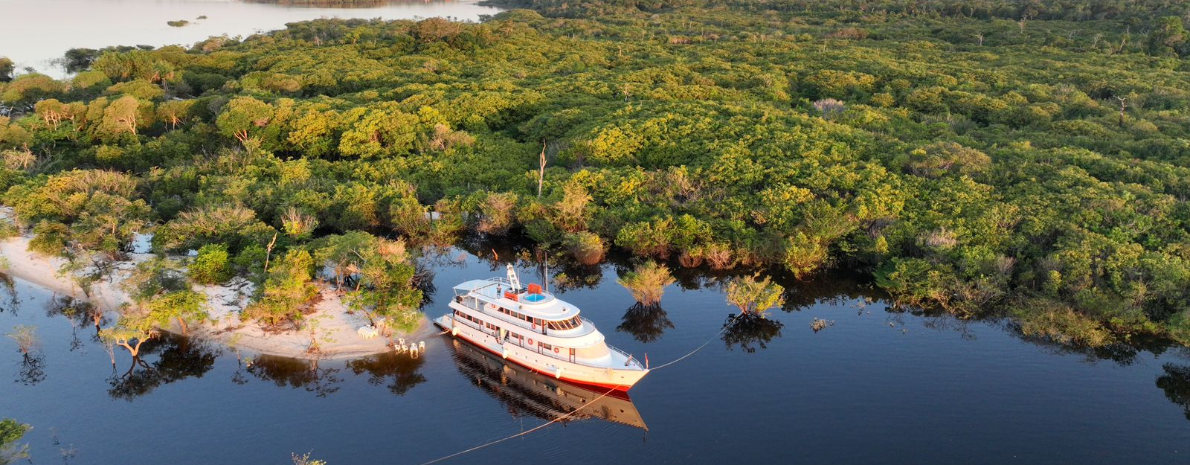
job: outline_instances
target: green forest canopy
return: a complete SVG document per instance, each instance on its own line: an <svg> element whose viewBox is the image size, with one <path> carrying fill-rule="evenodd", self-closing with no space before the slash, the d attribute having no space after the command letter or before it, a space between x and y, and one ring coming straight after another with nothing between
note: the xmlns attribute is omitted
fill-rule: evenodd
<svg viewBox="0 0 1190 465"><path fill-rule="evenodd" d="M520 234L546 245L583 244L585 257L601 243L687 266L768 268L806 277L831 266L865 270L900 302L970 316L1010 310L1027 332L1087 345L1154 334L1190 343L1190 45L1182 24L1188 8L1178 1L841 0L526 1L483 22L315 20L243 40L213 38L192 46L77 53L84 69L67 82L27 73L0 85L0 101L12 111L0 120L2 198L38 236L38 249L53 253L86 250L119 253L137 232L155 224L158 251L178 251L214 243L256 257L278 231L280 249L300 249L322 236L360 231L449 244L462 233ZM543 197L537 198L538 158L547 155Z"/></svg>

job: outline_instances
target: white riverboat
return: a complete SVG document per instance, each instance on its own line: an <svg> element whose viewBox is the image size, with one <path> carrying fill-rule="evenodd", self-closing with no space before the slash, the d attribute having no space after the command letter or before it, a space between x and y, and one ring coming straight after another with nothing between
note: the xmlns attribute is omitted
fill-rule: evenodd
<svg viewBox="0 0 1190 465"><path fill-rule="evenodd" d="M449 304L452 312L435 319L435 324L483 349L537 372L570 382L605 389L626 391L647 374L649 369L632 356L605 343L604 337L590 321L580 316L577 307L554 296L533 283L523 289L512 266L508 264L508 277L466 281L454 287L455 297Z"/></svg>

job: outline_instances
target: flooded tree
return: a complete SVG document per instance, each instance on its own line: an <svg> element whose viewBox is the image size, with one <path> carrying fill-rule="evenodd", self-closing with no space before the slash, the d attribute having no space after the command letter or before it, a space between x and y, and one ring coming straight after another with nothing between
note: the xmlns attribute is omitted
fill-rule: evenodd
<svg viewBox="0 0 1190 465"><path fill-rule="evenodd" d="M638 302L626 310L621 323L615 331L629 333L638 341L645 343L656 341L663 335L665 331L675 327L671 320L667 317L667 312L658 305L646 305Z"/></svg>
<svg viewBox="0 0 1190 465"><path fill-rule="evenodd" d="M770 277L766 276L758 280L756 276L747 276L731 280L726 287L726 298L729 303L739 308L742 314L761 314L770 308L782 305L784 288L772 282Z"/></svg>
<svg viewBox="0 0 1190 465"><path fill-rule="evenodd" d="M626 274L616 281L630 291L638 303L648 306L659 304L664 292L665 287L676 282L668 268L653 261L647 261Z"/></svg>
<svg viewBox="0 0 1190 465"><path fill-rule="evenodd" d="M135 360L139 357L142 345L159 334L149 319L145 318L126 318L120 320L117 325L100 331L100 337L105 340L110 340L116 345L125 348Z"/></svg>
<svg viewBox="0 0 1190 465"><path fill-rule="evenodd" d="M327 465L327 461L312 458L310 452L300 455L293 453L290 455L294 465Z"/></svg>
<svg viewBox="0 0 1190 465"><path fill-rule="evenodd" d="M22 355L28 358L31 352L35 350L40 345L40 340L36 333L36 327L29 325L17 325L6 336L17 344L18 348Z"/></svg>

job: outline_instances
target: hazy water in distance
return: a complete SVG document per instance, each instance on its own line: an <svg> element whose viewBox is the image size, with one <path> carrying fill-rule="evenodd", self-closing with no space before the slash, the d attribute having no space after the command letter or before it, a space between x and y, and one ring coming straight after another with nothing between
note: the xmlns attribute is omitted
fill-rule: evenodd
<svg viewBox="0 0 1190 465"><path fill-rule="evenodd" d="M0 0L0 56L10 57L20 69L27 66L56 77L65 76L65 70L50 63L72 48L99 48L122 45L151 45L156 47L175 44L188 46L212 36L244 36L283 28L286 23L322 18L363 18L402 19L442 17L471 21L499 12L497 8L476 5L477 0L421 1L401 2L366 8L319 8L242 2L237 0ZM183 27L170 27L166 22L185 19L191 23Z"/></svg>
<svg viewBox="0 0 1190 465"><path fill-rule="evenodd" d="M918 464L922 463L1017 464L1187 464L1190 451L1190 354L1184 349L1071 351L1023 339L1001 322L972 322L893 311L866 286L833 278L789 287L787 308L769 310L767 319L716 337L730 312L715 277L687 273L663 295L662 310L634 308L630 294L615 282L618 270L609 264L601 268L557 270L588 284L561 293L599 327L611 344L659 365L677 358L715 337L702 351L684 361L649 374L630 392L632 405L604 403L624 419L640 419L649 429L584 417L462 456L444 463L647 463ZM418 464L535 427L568 406L550 392L576 392L551 385L548 377L530 377L457 346L449 336L429 336L424 357L389 356L317 364L260 356L249 366L228 349L172 340L158 341L130 375L128 355L117 352L114 370L88 321L69 318L70 310L46 290L13 280L11 293L0 286L0 334L19 324L36 324L43 345L35 363L26 362L9 339L0 339L0 417L12 417L36 427L26 438L35 463L59 463L64 449L75 453L69 464L146 463L289 463L289 454L307 452L334 465L363 463ZM502 267L455 250L430 263L436 288L428 315L444 314L454 283L504 274ZM810 328L814 317L835 322L817 334ZM537 282L535 269L521 268L523 282Z"/></svg>

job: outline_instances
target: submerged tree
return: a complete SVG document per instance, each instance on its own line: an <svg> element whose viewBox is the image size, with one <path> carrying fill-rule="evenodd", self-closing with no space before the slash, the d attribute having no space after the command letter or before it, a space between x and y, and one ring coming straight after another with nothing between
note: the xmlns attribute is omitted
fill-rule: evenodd
<svg viewBox="0 0 1190 465"><path fill-rule="evenodd" d="M5 336L14 341L18 346L19 351L27 358L31 352L35 350L40 343L37 335L35 326L27 325L17 325Z"/></svg>
<svg viewBox="0 0 1190 465"><path fill-rule="evenodd" d="M125 348L135 360L139 357L143 345L158 334L154 326L154 322L148 318L124 317L119 320L115 326L101 330L100 337L105 340L109 340L118 346Z"/></svg>
<svg viewBox="0 0 1190 465"><path fill-rule="evenodd" d="M665 287L676 282L669 270L664 266L652 261L647 261L624 275L617 282L629 290L638 303L647 306L658 305L663 295Z"/></svg>
<svg viewBox="0 0 1190 465"><path fill-rule="evenodd" d="M28 385L34 385L44 380L46 376L44 368L45 362L44 355L37 350L40 344L35 327L27 325L18 325L6 336L16 342L22 355L21 367L16 381Z"/></svg>
<svg viewBox="0 0 1190 465"><path fill-rule="evenodd" d="M739 308L742 314L762 314L770 308L780 306L783 301L783 287L772 282L767 276L759 280L754 276L746 276L741 278L733 279L726 286L726 298L729 303Z"/></svg>

